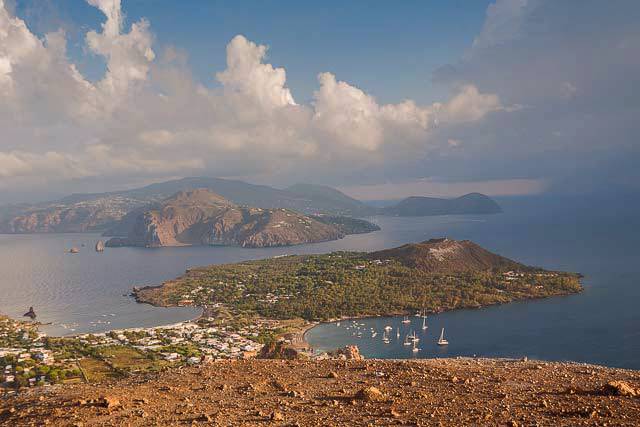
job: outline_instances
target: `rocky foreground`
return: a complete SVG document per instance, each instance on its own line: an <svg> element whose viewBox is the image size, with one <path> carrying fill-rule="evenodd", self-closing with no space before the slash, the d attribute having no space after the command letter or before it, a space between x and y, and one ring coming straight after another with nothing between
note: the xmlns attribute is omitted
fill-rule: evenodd
<svg viewBox="0 0 640 427"><path fill-rule="evenodd" d="M32 425L90 426L207 425L233 426L244 425L316 426L427 425L459 426L463 425L550 426L637 426L640 422L640 372L577 364L475 359L441 359L416 361L351 360L299 361L255 360L215 362L206 366L174 369L150 377L134 376L112 383L84 384L31 391L0 403L0 424L13 426Z"/></svg>

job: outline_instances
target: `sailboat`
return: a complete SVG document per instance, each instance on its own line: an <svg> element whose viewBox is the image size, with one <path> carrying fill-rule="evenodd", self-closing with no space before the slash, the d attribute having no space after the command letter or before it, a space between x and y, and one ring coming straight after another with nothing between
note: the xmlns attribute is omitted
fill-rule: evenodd
<svg viewBox="0 0 640 427"><path fill-rule="evenodd" d="M426 311L425 314L422 316L423 320L422 325L422 329L424 330L428 329L428 327L426 321L427 317L426 315Z"/></svg>
<svg viewBox="0 0 640 427"><path fill-rule="evenodd" d="M404 318L402 322L403 324L407 324L410 323L409 317L408 316L404 316Z"/></svg>
<svg viewBox="0 0 640 427"><path fill-rule="evenodd" d="M400 337L400 332L398 327L396 333L396 338L399 339Z"/></svg>
<svg viewBox="0 0 640 427"><path fill-rule="evenodd" d="M444 328L442 328L439 340L438 339L437 344L441 346L447 345L450 343L444 337Z"/></svg>
<svg viewBox="0 0 640 427"><path fill-rule="evenodd" d="M382 340L385 344L388 344L390 341L388 335L388 331L385 329Z"/></svg>
<svg viewBox="0 0 640 427"><path fill-rule="evenodd" d="M415 353L421 350L416 346L416 340L413 340L413 343L412 352Z"/></svg>
<svg viewBox="0 0 640 427"><path fill-rule="evenodd" d="M409 336L408 333L405 337L403 344L403 345L407 346L411 345L412 341L411 341Z"/></svg>

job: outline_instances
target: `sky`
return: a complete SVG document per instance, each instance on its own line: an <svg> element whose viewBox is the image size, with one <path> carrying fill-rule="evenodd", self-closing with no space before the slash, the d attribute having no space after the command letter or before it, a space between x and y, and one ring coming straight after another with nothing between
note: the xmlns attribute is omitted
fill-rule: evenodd
<svg viewBox="0 0 640 427"><path fill-rule="evenodd" d="M125 188L185 176L218 176L280 186L303 182L332 185L363 199L387 199L410 194L455 196L475 190L494 195L554 193L573 194L639 190L640 123L640 2L580 0L410 1L391 3L382 1L252 2L141 0L0 0L0 204L56 197L74 192L95 192Z"/></svg>

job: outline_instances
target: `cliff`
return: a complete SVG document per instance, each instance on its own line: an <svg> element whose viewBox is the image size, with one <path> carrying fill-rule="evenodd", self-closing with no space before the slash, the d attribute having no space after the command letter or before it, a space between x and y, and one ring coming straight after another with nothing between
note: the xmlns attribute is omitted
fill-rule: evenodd
<svg viewBox="0 0 640 427"><path fill-rule="evenodd" d="M123 219L129 227L126 237L117 237L107 241L107 246L135 246L150 247L196 245L236 245L244 247L263 247L292 245L340 239L346 235L339 226L321 221L290 210L282 209L264 209L237 205L217 194L203 188L190 191L182 191L160 203L151 209L138 211Z"/></svg>

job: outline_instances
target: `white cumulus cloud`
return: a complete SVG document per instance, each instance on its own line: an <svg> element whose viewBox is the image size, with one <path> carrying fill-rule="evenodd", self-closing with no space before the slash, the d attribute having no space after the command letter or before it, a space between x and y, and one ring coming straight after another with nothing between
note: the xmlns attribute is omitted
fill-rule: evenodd
<svg viewBox="0 0 640 427"><path fill-rule="evenodd" d="M87 32L85 39L88 52L103 57L107 65L105 75L96 82L88 81L67 56L65 35L62 30L38 38L20 18L11 15L4 3L0 1L0 128L0 184L4 186L28 187L87 178L120 179L124 176L148 179L179 175L203 174L229 176L315 177L357 168L386 167L393 162L402 163L437 146L433 136L436 130L479 121L491 112L505 111L497 95L482 92L472 84L460 86L447 101L422 106L411 100L393 104L381 104L370 94L326 71L318 75L319 86L311 103L298 104L287 85L285 69L266 62L267 47L251 41L241 35L234 37L227 46L227 67L215 75L221 87L209 88L193 79L181 52L168 47L157 57L153 49L154 39L150 23L143 19L125 28L120 0L86 0L105 15L101 29Z"/></svg>

